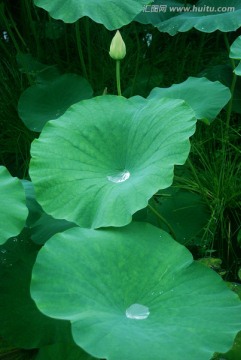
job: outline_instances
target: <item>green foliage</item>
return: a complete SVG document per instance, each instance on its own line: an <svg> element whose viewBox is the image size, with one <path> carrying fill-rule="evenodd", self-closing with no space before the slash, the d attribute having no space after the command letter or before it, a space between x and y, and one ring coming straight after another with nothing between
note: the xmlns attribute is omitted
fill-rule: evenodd
<svg viewBox="0 0 241 360"><path fill-rule="evenodd" d="M34 360L36 357L37 352L38 354L38 350L30 350L18 349L11 346L5 341L1 338L0 339L0 358L3 360Z"/></svg>
<svg viewBox="0 0 241 360"><path fill-rule="evenodd" d="M7 169L2 166L0 168L0 185L1 189L0 194L0 202L1 206L0 219L0 245L4 243L9 237L15 236L19 234L23 228L28 214L28 211L25 202L24 190L19 179L11 177Z"/></svg>
<svg viewBox="0 0 241 360"><path fill-rule="evenodd" d="M241 37L238 37L234 42L231 47L230 50L230 55L229 55L231 59L241 60ZM239 63L235 69L234 70L235 74L241 76L241 64L239 60Z"/></svg>
<svg viewBox="0 0 241 360"><path fill-rule="evenodd" d="M241 4L234 0L219 0L218 4L216 0L199 0L195 5L198 10L192 10L192 5L179 2L169 2L165 14L158 13L156 17L151 16L137 17L137 20L146 24L152 24L157 27L160 31L169 33L170 35L174 35L180 32L186 32L193 28L194 28L202 32L210 33L219 30L223 32L236 31L241 25L240 15L241 13ZM185 6L190 7L190 11L185 10L173 11L169 8L173 6L179 8ZM162 0L157 0L155 4L163 4ZM217 8L221 8L219 12Z"/></svg>
<svg viewBox="0 0 241 360"><path fill-rule="evenodd" d="M32 269L38 250L37 246L33 244L29 238L29 233L26 230L17 237L9 239L7 243L0 247L0 261L1 265L0 272L1 280L0 287L1 295L0 302L1 336L9 341L13 346L27 349L31 349L62 340L71 339L69 324L68 322L53 320L40 313L30 295L29 289Z"/></svg>
<svg viewBox="0 0 241 360"><path fill-rule="evenodd" d="M87 0L81 1L75 0L71 0L67 3L63 0L34 0L35 5L43 8L48 11L53 18L62 20L67 23L72 23L86 15L96 22L104 25L109 30L117 29L131 22L138 13L142 11L143 7L146 3L146 0L122 0L121 5L118 0L102 0L101 4L98 0L93 0L90 2Z"/></svg>
<svg viewBox="0 0 241 360"><path fill-rule="evenodd" d="M44 347L41 348L36 358L36 360L56 360L54 359L63 360L89 360L94 359L93 357L86 353L72 341L68 343L64 342L55 344Z"/></svg>
<svg viewBox="0 0 241 360"><path fill-rule="evenodd" d="M241 204L240 199L241 193L240 174L240 151L239 149L240 137L234 127L229 127L229 132L230 140L224 139L226 124L220 119L218 119L211 124L209 128L198 127L192 146L191 155L184 171L176 176L176 185L193 192L200 194L204 202L209 207L210 215L209 219L204 229L203 239L200 245L201 256L208 256L212 253L222 259L224 268L228 270L226 275L228 279L237 280L237 273L239 268L240 258L240 252L238 244L238 232L240 228L240 223Z"/></svg>
<svg viewBox="0 0 241 360"><path fill-rule="evenodd" d="M18 112L21 119L28 128L33 131L40 132L46 123L47 121L59 118L71 105L80 101L81 100L91 98L93 93L91 87L85 79L80 77L75 74L65 74L54 78L51 76L42 81L38 84L32 86L24 91L19 99L18 108Z"/></svg>
<svg viewBox="0 0 241 360"><path fill-rule="evenodd" d="M2 85L0 87L0 116L1 120L0 125L0 163L8 168L9 171L15 176L21 177L26 176L28 171L29 151L31 143L34 137L25 127L22 122L18 117L17 110L17 103L25 82L22 76L17 69L14 56L10 52L9 57L4 56L0 60L0 81Z"/></svg>
<svg viewBox="0 0 241 360"><path fill-rule="evenodd" d="M72 331L75 342L96 357L112 359L143 360L150 358L154 360L163 359L172 360L177 353L180 358L193 359L193 355L198 359L210 357L216 349L228 349L234 340L227 336L232 327L234 336L239 328L237 321L237 314L241 309L241 305L237 296L229 291L219 276L205 267L193 261L187 249L176 242L165 232L145 223L134 223L121 229L92 230L75 228L56 235L41 250L34 266L31 290L32 295L37 305L42 312L51 317L70 320L72 324ZM181 331L177 324L181 324ZM194 322L194 318L199 320Z"/></svg>
<svg viewBox="0 0 241 360"><path fill-rule="evenodd" d="M211 82L204 78L194 78L190 77L184 82L180 84L175 84L168 88L156 88L152 90L148 98L153 99L159 99L163 97L174 98L174 99L179 98L184 100L191 106L195 113L196 119L207 119L209 123L211 120L216 118L221 109L225 106L230 99L231 95L229 89L218 82ZM209 91L212 97L212 101L211 103L208 95Z"/></svg>
<svg viewBox="0 0 241 360"><path fill-rule="evenodd" d="M23 0L19 2L0 2L0 81L0 180L0 359L75 360L91 360L93 356L103 360L172 360L191 359L210 360L213 354L216 359L237 360L240 356L240 268L241 260L240 237L241 212L240 153L240 80L239 76L240 40L239 33L222 34L240 27L240 5L224 0L217 5L214 0L189 2L197 7L206 6L205 11L170 11L170 6L192 6L185 1L170 0L165 11L155 11L163 2L101 0L97 1ZM127 50L120 66L108 55L114 33L107 31L119 28L124 41L121 48ZM235 11L208 11L207 6L235 7ZM228 287L222 278L231 281Z"/></svg>
<svg viewBox="0 0 241 360"><path fill-rule="evenodd" d="M165 222L156 216L152 211L148 211L146 221L150 222L155 225L158 226L167 231L171 228L173 232L173 235L178 242L187 246L200 245L203 243L203 237L206 235L204 230L210 217L210 209L199 194L177 188L170 187L165 191L160 191L155 197L152 206L164 217Z"/></svg>
<svg viewBox="0 0 241 360"><path fill-rule="evenodd" d="M128 224L133 213L147 205L148 201L155 192L171 185L173 177L173 164L184 164L190 148L188 138L193 134L195 127L195 120L193 112L183 101L166 99L158 100L146 100L139 97L128 100L122 97L108 96L103 96L81 102L73 106L57 121L48 123L38 140L33 143L31 152L32 157L30 169L31 177L34 183L37 198L45 211L55 217L61 219L65 219L84 227L121 226ZM66 155L66 161L62 162L63 150Z"/></svg>
<svg viewBox="0 0 241 360"><path fill-rule="evenodd" d="M203 76L207 77L209 80L214 81L218 80L219 81L225 86L230 88L232 83L233 75L233 69L231 65L230 64L227 64L223 65L216 65L208 68L204 70L201 74ZM241 106L240 102L241 94L241 79L239 76L236 80L235 88L233 93L232 100L232 111L236 113L241 114Z"/></svg>

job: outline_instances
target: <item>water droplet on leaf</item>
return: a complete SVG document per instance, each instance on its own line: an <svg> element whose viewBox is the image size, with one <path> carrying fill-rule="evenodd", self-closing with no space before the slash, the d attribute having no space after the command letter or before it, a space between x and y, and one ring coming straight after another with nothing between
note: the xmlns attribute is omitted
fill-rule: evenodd
<svg viewBox="0 0 241 360"><path fill-rule="evenodd" d="M130 319L141 320L143 320L149 317L150 312L148 307L140 304L132 304L128 309L127 307L126 313L126 317Z"/></svg>
<svg viewBox="0 0 241 360"><path fill-rule="evenodd" d="M120 183L125 181L129 179L130 175L130 172L127 170L125 170L121 172L114 175L111 175L107 176L107 179L112 182L116 183Z"/></svg>

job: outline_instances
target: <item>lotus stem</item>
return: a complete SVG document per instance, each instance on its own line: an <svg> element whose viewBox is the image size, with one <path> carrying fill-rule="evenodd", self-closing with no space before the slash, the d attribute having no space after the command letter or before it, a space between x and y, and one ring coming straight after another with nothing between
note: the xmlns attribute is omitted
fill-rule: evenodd
<svg viewBox="0 0 241 360"><path fill-rule="evenodd" d="M122 95L121 92L120 74L120 60L116 60L116 76L117 90L118 96L121 96Z"/></svg>
<svg viewBox="0 0 241 360"><path fill-rule="evenodd" d="M81 42L80 33L80 28L79 21L77 21L75 25L76 39L77 43L77 47L79 56L82 69L84 77L87 79L88 79L88 77L87 73L84 59L83 55L83 51Z"/></svg>

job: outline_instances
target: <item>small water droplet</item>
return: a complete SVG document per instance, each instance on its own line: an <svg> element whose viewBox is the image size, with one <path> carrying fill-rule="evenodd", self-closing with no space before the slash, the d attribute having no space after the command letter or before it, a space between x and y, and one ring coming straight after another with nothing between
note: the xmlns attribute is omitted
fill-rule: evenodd
<svg viewBox="0 0 241 360"><path fill-rule="evenodd" d="M1 249L1 253L6 253L8 251L5 249Z"/></svg>
<svg viewBox="0 0 241 360"><path fill-rule="evenodd" d="M13 242L17 242L18 240L18 238L13 238Z"/></svg>
<svg viewBox="0 0 241 360"><path fill-rule="evenodd" d="M149 317L150 312L148 307L140 304L132 304L128 309L127 307L126 313L126 317L130 319L141 320L143 320Z"/></svg>
<svg viewBox="0 0 241 360"><path fill-rule="evenodd" d="M116 175L111 175L107 176L107 179L112 182L116 183L120 183L125 181L129 179L130 175L130 172L128 170L124 170L124 171L114 174Z"/></svg>

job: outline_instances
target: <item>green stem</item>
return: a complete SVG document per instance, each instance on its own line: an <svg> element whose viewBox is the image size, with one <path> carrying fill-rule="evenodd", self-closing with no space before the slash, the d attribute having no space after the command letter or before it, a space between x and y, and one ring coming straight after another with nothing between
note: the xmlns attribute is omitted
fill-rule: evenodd
<svg viewBox="0 0 241 360"><path fill-rule="evenodd" d="M83 20L85 20L84 25L85 23L85 28L87 44L88 63L88 68L90 83L92 79L92 60L91 53L92 55L91 48L90 30L89 18L87 17Z"/></svg>
<svg viewBox="0 0 241 360"><path fill-rule="evenodd" d="M18 29L15 22L12 17L10 11L8 11L8 16L15 31L19 39L22 43L24 47L28 50L28 48L26 44L26 43L18 30Z"/></svg>
<svg viewBox="0 0 241 360"><path fill-rule="evenodd" d="M149 204L148 205L148 206L153 213L167 226L170 232L170 233L175 240L176 240L176 236L173 228L172 227L162 215L157 211Z"/></svg>
<svg viewBox="0 0 241 360"><path fill-rule="evenodd" d="M41 54L41 48L39 40L39 36L37 33L35 23L32 14L33 5L31 8L31 2L30 2L27 0L25 0L25 5L26 15L27 19L26 20L30 27L32 35L33 35L37 53L37 58L39 58ZM29 31L28 29L25 31Z"/></svg>
<svg viewBox="0 0 241 360"><path fill-rule="evenodd" d="M131 93L131 95L132 97L135 90L136 81L138 73L140 60L140 41L136 26L135 22L134 25L134 29L136 40L137 50L137 54L135 66L135 71L132 86Z"/></svg>
<svg viewBox="0 0 241 360"><path fill-rule="evenodd" d="M116 60L116 76L117 90L118 96L121 96L122 95L121 92L120 75L120 60Z"/></svg>
<svg viewBox="0 0 241 360"><path fill-rule="evenodd" d="M88 79L88 77L87 73L84 59L83 55L83 51L81 42L80 33L80 25L78 20L75 24L76 39L77 43L77 47L79 56L82 69L83 73L85 78Z"/></svg>

